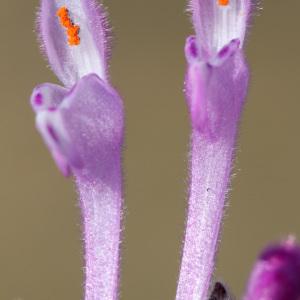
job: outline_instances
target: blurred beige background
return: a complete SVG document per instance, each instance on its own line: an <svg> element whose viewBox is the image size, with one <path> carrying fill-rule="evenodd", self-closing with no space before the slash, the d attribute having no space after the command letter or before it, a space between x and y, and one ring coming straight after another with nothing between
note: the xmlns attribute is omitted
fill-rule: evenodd
<svg viewBox="0 0 300 300"><path fill-rule="evenodd" d="M185 67L183 48L185 37L193 31L185 8L186 0L167 0L137 1L105 0L114 30L113 58L111 71L114 84L123 95L127 113L127 130L125 155L126 229L124 233L121 296L122 300L161 300L174 299L180 256L186 201L187 154L189 137L189 128L186 108L182 90ZM2 0L0 14L0 62L1 96L0 123L1 146L0 151L0 300L82 300L82 265L79 211L72 181L64 179L58 172L34 127L34 117L29 105L29 97L32 89L37 83L57 81L40 54L33 29L38 0ZM299 134L300 88L300 65L299 18L300 4L298 0L264 0L263 10L257 10L254 24L248 39L247 51L252 73L251 87L241 129L234 180L218 260L217 275L231 286L236 295L241 295L252 264L261 248L270 241L280 239L291 232L300 237L299 199L300 139Z"/></svg>

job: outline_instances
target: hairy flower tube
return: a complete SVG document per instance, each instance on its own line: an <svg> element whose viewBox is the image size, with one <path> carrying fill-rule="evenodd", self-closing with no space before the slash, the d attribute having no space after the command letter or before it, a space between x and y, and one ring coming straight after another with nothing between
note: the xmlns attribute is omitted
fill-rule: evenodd
<svg viewBox="0 0 300 300"><path fill-rule="evenodd" d="M251 275L246 293L243 300L300 300L300 246L289 240L285 242L267 247L260 255Z"/></svg>
<svg viewBox="0 0 300 300"><path fill-rule="evenodd" d="M196 35L188 38L186 42L185 51L187 60L186 89L186 97L192 126L190 164L190 180L189 197L186 226L181 266L177 290L176 300L204 300L208 299L211 286L215 258L224 208L226 194L229 182L237 133L237 129L247 90L248 80L248 70L242 50L250 8L250 0L231 0L227 1L215 0L191 0L190 4Z"/></svg>
<svg viewBox="0 0 300 300"><path fill-rule="evenodd" d="M116 300L118 295L120 234L122 211L122 196L121 155L123 140L123 105L120 97L110 84L107 77L107 62L106 25L103 10L92 0L41 0L41 5L38 17L38 28L43 50L48 58L51 67L64 86L47 83L39 85L34 89L31 98L31 104L36 114L36 125L57 165L64 176L74 175L80 199L80 204L82 216L85 258L85 300Z"/></svg>

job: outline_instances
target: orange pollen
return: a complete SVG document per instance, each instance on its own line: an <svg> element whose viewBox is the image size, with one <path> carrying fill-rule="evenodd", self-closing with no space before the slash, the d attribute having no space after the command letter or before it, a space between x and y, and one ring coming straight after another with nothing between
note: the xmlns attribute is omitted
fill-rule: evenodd
<svg viewBox="0 0 300 300"><path fill-rule="evenodd" d="M74 24L71 19L69 15L69 10L64 6L60 8L59 8L56 13L60 20L60 24L67 29L66 32L68 39L68 44L71 46L75 46L80 44L80 38L79 36L80 28L79 26Z"/></svg>
<svg viewBox="0 0 300 300"><path fill-rule="evenodd" d="M218 0L218 4L221 6L225 6L229 5L229 2L231 1L227 0Z"/></svg>

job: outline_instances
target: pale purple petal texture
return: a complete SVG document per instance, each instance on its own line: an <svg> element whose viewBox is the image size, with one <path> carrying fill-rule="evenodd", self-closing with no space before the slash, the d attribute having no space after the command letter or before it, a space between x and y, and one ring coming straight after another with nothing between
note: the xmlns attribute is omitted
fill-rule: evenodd
<svg viewBox="0 0 300 300"><path fill-rule="evenodd" d="M270 246L263 251L253 269L248 286L246 294L243 299L246 300L300 300L300 247L292 242L288 241L281 244Z"/></svg>
<svg viewBox="0 0 300 300"><path fill-rule="evenodd" d="M199 54L204 60L211 56L215 56L217 52L219 52L222 47L234 39L239 39L242 45L245 37L247 21L249 17L250 7L250 0L229 0L229 3L226 7L219 4L218 0L190 0L190 8L192 12L192 17L197 39L197 43L199 47Z"/></svg>
<svg viewBox="0 0 300 300"><path fill-rule="evenodd" d="M123 123L122 116L122 104L119 96L110 86L105 83L95 74L91 74L80 79L70 92L65 93L64 97L57 106L46 107L37 111L37 126L50 150L60 154L77 175L79 171L84 174L88 171L89 177L94 172L98 177L100 170L105 170L102 162L102 166L99 171L99 166L96 162L98 157L110 164L110 156L115 148L121 144ZM65 89L49 84L36 87L33 93L32 99L36 99L37 95L46 101L48 94L57 95ZM52 101L56 101L55 96Z"/></svg>
<svg viewBox="0 0 300 300"><path fill-rule="evenodd" d="M224 46L215 57L213 57L208 61L204 61L198 60L192 57L193 53L186 52L187 59L189 63L186 80L186 94L192 122L193 126L203 133L203 134L212 138L216 135L221 133L221 127L228 125L227 119L231 120L228 109L236 109L232 104L233 98L231 88L237 89L241 89L245 88L245 84L241 86L231 82L234 80L238 81L245 68L239 48L239 40L232 40L229 44ZM192 47L191 38L188 38L186 49ZM233 58L237 52L236 61ZM231 102L226 104L226 99Z"/></svg>
<svg viewBox="0 0 300 300"><path fill-rule="evenodd" d="M105 19L105 14L102 8L93 0L41 0L41 5L38 17L38 28L42 47L48 59L52 69L65 86L70 87L74 85L78 79L90 73L94 73L104 80L106 80L107 57L107 27ZM61 24L56 12L60 7L66 7L69 12L71 20L80 27L79 38L80 36L80 44L76 46L69 46L65 28Z"/></svg>
<svg viewBox="0 0 300 300"><path fill-rule="evenodd" d="M113 300L117 298L118 284L119 241L120 237L122 198L121 181L121 150L123 139L123 107L121 99L114 89L102 80L95 74L90 74L79 80L70 91L66 92L64 88L50 84L41 85L34 89L31 102L37 114L36 122L38 128L56 163L64 175L68 176L72 173L75 177L81 203L84 235L85 240L86 278L85 286L86 300ZM52 102L48 99L52 95Z"/></svg>
<svg viewBox="0 0 300 300"><path fill-rule="evenodd" d="M238 126L247 90L248 80L248 68L244 58L242 48L249 5L248 1L231 0L228 5L218 5L219 1L198 0L191 2L196 35L188 38L186 42L185 51L188 64L185 87L187 103L190 114L192 129L190 163L190 183L186 230L176 300L208 300L214 270L215 258L226 197L231 171Z"/></svg>

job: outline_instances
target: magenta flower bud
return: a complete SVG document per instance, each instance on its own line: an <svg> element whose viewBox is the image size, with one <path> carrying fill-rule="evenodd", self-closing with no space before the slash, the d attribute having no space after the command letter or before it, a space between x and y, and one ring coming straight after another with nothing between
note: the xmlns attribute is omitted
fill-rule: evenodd
<svg viewBox="0 0 300 300"><path fill-rule="evenodd" d="M265 249L260 256L252 272L248 285L247 291L244 300L300 300L300 246L288 241L278 245L271 246Z"/></svg>

